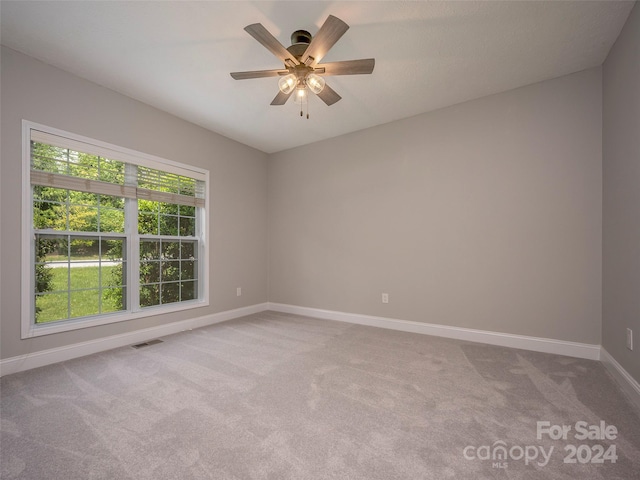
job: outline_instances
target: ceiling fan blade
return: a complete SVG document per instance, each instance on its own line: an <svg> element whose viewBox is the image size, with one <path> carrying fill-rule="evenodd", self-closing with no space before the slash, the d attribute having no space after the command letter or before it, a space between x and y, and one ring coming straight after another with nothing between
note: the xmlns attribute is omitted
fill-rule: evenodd
<svg viewBox="0 0 640 480"><path fill-rule="evenodd" d="M371 58L372 59L365 59L346 61L333 62L316 65L316 69L320 69L324 68L324 73L316 72L321 75L344 75L367 74L371 74L375 65L375 59Z"/></svg>
<svg viewBox="0 0 640 480"><path fill-rule="evenodd" d="M250 79L257 78L271 77L285 75L289 73L287 70L276 70L265 70L255 71L233 72L229 74L236 80Z"/></svg>
<svg viewBox="0 0 640 480"><path fill-rule="evenodd" d="M271 105L277 106L278 105L284 105L292 94L294 92L293 91L287 94L283 93L284 92L279 91L275 98L272 100Z"/></svg>
<svg viewBox="0 0 640 480"><path fill-rule="evenodd" d="M248 33L283 62L288 59L294 62L294 64L298 64L298 60L260 23L257 23L246 26L244 30Z"/></svg>
<svg viewBox="0 0 640 480"><path fill-rule="evenodd" d="M335 92L332 88L325 84L323 89L317 96L322 100L329 106L333 105L335 103L341 99L341 96Z"/></svg>
<svg viewBox="0 0 640 480"><path fill-rule="evenodd" d="M346 23L334 16L330 15L313 38L309 46L302 56L303 63L313 66L318 63L349 28Z"/></svg>

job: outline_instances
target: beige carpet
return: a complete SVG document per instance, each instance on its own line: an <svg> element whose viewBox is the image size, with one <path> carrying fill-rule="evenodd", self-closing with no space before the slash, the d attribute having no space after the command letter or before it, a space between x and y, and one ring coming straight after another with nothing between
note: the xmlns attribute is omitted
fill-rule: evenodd
<svg viewBox="0 0 640 480"><path fill-rule="evenodd" d="M1 479L64 480L87 479L243 479L536 479L638 479L640 470L640 418L599 362L484 345L269 312L163 338L164 342L139 349L127 347L10 376L1 379ZM577 440L576 421L594 429L603 421L617 429L616 439ZM537 438L537 422L548 422L549 428L571 426L566 439Z"/></svg>

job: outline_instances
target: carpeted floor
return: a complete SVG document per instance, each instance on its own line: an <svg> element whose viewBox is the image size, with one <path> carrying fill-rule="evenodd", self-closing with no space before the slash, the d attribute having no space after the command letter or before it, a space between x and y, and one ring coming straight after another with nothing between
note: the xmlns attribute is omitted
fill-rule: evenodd
<svg viewBox="0 0 640 480"><path fill-rule="evenodd" d="M636 479L640 478L640 418L599 362L563 357L270 312L265 312L236 320L163 338L164 342L139 349L128 347L4 377L1 381L1 479L63 480L114 479L150 480L177 479L364 479ZM579 433L600 430L601 421L606 422L608 439L582 440ZM552 440L549 435L564 426L570 427L566 439ZM538 440L538 421L549 427Z"/></svg>

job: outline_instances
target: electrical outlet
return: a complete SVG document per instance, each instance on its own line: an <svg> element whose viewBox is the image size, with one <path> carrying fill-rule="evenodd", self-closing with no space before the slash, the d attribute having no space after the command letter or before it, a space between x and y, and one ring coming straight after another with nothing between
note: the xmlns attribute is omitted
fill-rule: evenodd
<svg viewBox="0 0 640 480"><path fill-rule="evenodd" d="M626 330L626 345L629 350L633 350L633 333L632 329L628 328Z"/></svg>
<svg viewBox="0 0 640 480"><path fill-rule="evenodd" d="M386 303L385 304L389 303L389 294L387 293L382 293L382 303Z"/></svg>
<svg viewBox="0 0 640 480"><path fill-rule="evenodd" d="M242 289L241 287L237 287L236 292L236 294L238 297L242 295Z"/></svg>

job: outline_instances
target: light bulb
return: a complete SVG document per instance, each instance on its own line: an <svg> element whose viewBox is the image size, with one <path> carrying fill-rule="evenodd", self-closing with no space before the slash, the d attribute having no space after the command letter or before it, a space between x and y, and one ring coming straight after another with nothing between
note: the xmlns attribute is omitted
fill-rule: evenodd
<svg viewBox="0 0 640 480"><path fill-rule="evenodd" d="M304 86L298 86L295 93L295 97L294 100L296 104L303 105L307 103L307 94L306 87Z"/></svg>
<svg viewBox="0 0 640 480"><path fill-rule="evenodd" d="M278 82L278 86L280 90L283 94L290 94L296 86L297 82L297 77L293 74L288 74L288 75L281 77Z"/></svg>
<svg viewBox="0 0 640 480"><path fill-rule="evenodd" d="M306 83L310 90L315 94L319 94L323 89L325 85L325 80L321 77L312 73L306 76Z"/></svg>

